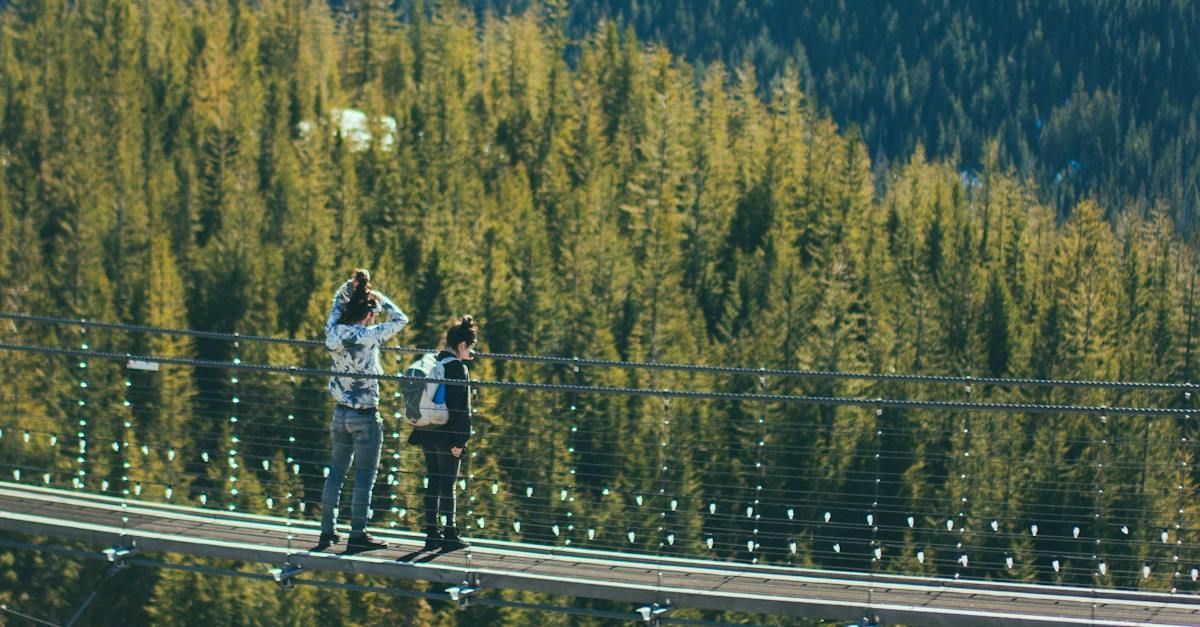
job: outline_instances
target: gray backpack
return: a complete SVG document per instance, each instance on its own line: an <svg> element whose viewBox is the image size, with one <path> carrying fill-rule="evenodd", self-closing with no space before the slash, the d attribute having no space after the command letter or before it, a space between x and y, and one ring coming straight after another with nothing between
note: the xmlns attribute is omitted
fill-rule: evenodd
<svg viewBox="0 0 1200 627"><path fill-rule="evenodd" d="M402 381L401 388L404 399L404 419L414 427L442 426L448 422L449 413L445 403L445 385L437 382L425 382L418 379L445 379L445 365L452 361L458 361L457 357L448 357L439 361L434 353L426 353L409 365L403 373L406 377L413 377Z"/></svg>

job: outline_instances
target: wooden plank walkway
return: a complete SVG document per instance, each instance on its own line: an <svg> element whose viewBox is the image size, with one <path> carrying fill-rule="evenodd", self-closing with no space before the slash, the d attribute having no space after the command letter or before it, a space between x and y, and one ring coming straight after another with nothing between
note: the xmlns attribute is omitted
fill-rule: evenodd
<svg viewBox="0 0 1200 627"><path fill-rule="evenodd" d="M1008 583L883 576L646 555L474 539L469 550L433 555L416 553L424 541L419 533L371 529L392 544L387 550L348 555L338 552L310 553L320 531L314 522L132 500L0 481L0 529L88 541L104 547L134 545L142 551L165 551L278 566L288 564L312 571L334 571L437 582L452 586L467 583L484 593L489 589L515 589L630 603L630 619L635 607L657 603L683 607L801 616L854 621L866 615L878 616L882 624L913 624L937 626L1013 625L1200 626L1200 596Z"/></svg>

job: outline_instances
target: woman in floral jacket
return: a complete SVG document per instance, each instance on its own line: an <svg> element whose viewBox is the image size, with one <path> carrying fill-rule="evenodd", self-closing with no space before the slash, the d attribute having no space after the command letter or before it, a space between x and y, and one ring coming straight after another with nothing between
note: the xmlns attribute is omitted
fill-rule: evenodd
<svg viewBox="0 0 1200 627"><path fill-rule="evenodd" d="M351 463L356 467L351 510L351 529L347 545L350 552L383 548L387 544L370 536L365 529L382 445L382 422L378 409L380 396L378 379L347 376L333 376L328 388L336 403L330 426L332 453L329 471L322 497L322 520L320 540L314 550L323 550L341 539L335 528L335 515L346 473ZM381 375L385 373L380 363L379 347L400 331L409 321L407 315L382 293L371 289L367 271L360 269L335 294L325 327L326 346L331 353L334 371L356 374ZM377 316L387 311L389 320L377 324Z"/></svg>

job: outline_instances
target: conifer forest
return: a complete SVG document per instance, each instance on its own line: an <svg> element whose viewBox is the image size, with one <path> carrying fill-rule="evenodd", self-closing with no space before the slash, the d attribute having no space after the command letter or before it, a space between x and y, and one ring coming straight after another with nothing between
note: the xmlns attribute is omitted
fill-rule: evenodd
<svg viewBox="0 0 1200 627"><path fill-rule="evenodd" d="M1200 379L1200 168L1200 3L1178 0L880 0L871 2L687 0L0 0L0 312L320 341L332 294L357 266L412 319L391 346L435 347L452 316L475 315L484 352L770 369L1060 380L1187 383ZM458 506L469 536L796 566L1165 590L1192 580L1176 576L1166 532L1184 548L1180 564L1200 563L1199 468L1192 463L1196 419L907 409L571 394L485 387L477 391L469 473ZM282 516L279 503L308 501L288 515L315 520L329 445L327 380L180 366L127 375L118 365L28 352L0 353L0 480L13 480L14 468L62 488L86 459L88 490L133 488L145 498ZM83 622L98 625L602 625L608 620L510 607L455 608L404 596L207 575L190 569L132 569L104 588ZM1190 409L1195 398L1143 388L932 386L891 379L761 377L704 371L600 368L482 358L470 366L478 380L805 396ZM0 321L0 343L91 348L162 357L329 368L321 347ZM61 624L96 586L107 565L0 544L0 603ZM387 411L375 525L418 531L423 461ZM1082 556L1052 569L1030 556L1076 551L1027 528L1105 519L1101 539L1115 566L1096 578ZM875 561L867 526L822 527L821 517L859 521L875 502L891 514ZM674 616L739 623L808 624L781 617L695 611ZM915 546L946 544L942 535L980 550L969 566L955 552L917 559ZM327 580L424 591L428 583L337 574ZM229 398L264 399L256 420L227 421ZM174 555L169 562L263 573L261 566ZM496 596L531 603L558 602L545 595L505 590ZM764 518L754 522L740 508L762 498ZM567 599L577 607L614 608L610 602ZM0 541L39 542L46 538L3 533ZM948 532L947 518L970 523Z"/></svg>

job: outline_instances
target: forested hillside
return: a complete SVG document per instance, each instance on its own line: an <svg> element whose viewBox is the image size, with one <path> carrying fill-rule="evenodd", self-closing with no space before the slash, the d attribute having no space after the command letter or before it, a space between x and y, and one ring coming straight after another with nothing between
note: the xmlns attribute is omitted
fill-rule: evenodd
<svg viewBox="0 0 1200 627"><path fill-rule="evenodd" d="M605 18L631 25L641 38L659 42L698 65L721 61L734 68L753 63L764 83L796 71L805 94L844 128L858 125L877 165L904 159L920 144L935 158L948 158L975 174L985 167L988 142L997 139L1000 160L1036 177L1044 194L1062 214L1083 197L1099 196L1108 211L1140 210L1161 203L1185 231L1193 230L1200 198L1200 93L1195 69L1200 66L1200 6L1170 0L1073 2L1069 0L1019 0L1010 2L939 0L848 2L833 0L799 1L677 0L586 0L558 2L571 36L586 36ZM480 13L520 12L539 3L529 0L469 0Z"/></svg>
<svg viewBox="0 0 1200 627"><path fill-rule="evenodd" d="M479 22L470 7L393 14L385 2L360 2L352 15L304 0L168 2L15 0L0 15L0 310L296 338L318 338L331 293L354 266L369 267L375 283L414 317L401 343L431 346L451 314L476 314L485 351L830 370L1125 380L1197 381L1197 257L1172 223L1196 192L1187 169L1196 150L1195 103L1149 90L1133 111L1089 73L1079 91L1064 57L1062 89L1041 109L1041 86L989 92L995 75L1041 66L961 23L954 94L978 89L978 101L923 97L949 69L920 63L899 42L895 62L915 69L889 109L874 100L879 83L900 79L885 62L823 61L763 82L750 65L692 64L612 23L579 32L538 13ZM561 487L580 497L487 501L493 516L528 508L615 523L635 506L604 499L612 485L630 490L668 479L678 487L680 541L665 549L654 534L639 535L629 548L747 560L742 520L710 550L703 543L705 498L738 501L752 485L801 511L762 524L776 539L756 560L867 569L868 553L818 551L808 525L820 515L819 493L858 521L866 498L852 482L877 446L905 452L882 496L922 512L926 503L1000 502L1013 521L1066 508L1057 495L1009 489L1005 455L1040 460L1027 483L1064 477L1084 486L1099 481L1087 444L1114 432L1130 464L1107 471L1146 489L1118 496L1135 532L1149 538L1170 523L1194 530L1195 513L1176 504L1194 486L1194 466L1145 471L1155 453L1192 455L1174 434L1196 426L1062 416L979 420L970 438L950 412L764 406L756 424L737 406L694 403L673 406L676 433L711 437L719 447L674 449L669 477L629 442L653 441L659 428L646 400L597 401L572 415L588 427L578 434L518 392L484 390L476 472L510 486L502 460L534 460L549 449L555 478L571 463L587 469ZM406 599L306 589L290 592L183 572L147 573L113 594L120 611L95 616L96 623L228 624L533 621L531 612L458 613ZM233 426L199 418L234 385L185 371L146 383L155 395L138 416L122 407L121 373L95 383L89 434L148 446L136 473L182 473L171 447L227 446ZM78 365L6 354L0 372L15 398L0 415L0 460L33 464L57 454L12 436L29 416L45 416L66 434L76 431ZM0 597L61 617L99 572L64 558L8 550L1 554ZM746 391L757 384L700 375L587 370L580 374L526 365L480 363L479 378ZM1085 189L1111 187L1174 196L1143 211L1124 211L1111 193L1072 204L1067 219L1008 163L1029 152ZM125 351L326 367L324 352L137 338ZM816 17L810 27L834 41L884 37L931 46L914 11L880 11L853 29ZM281 446L245 445L241 496L211 504L265 512L259 496L284 483ZM1155 403L1144 390L975 391L988 399L1120 404ZM913 390L887 383L775 380L769 392L902 398ZM88 449L90 491L126 482L127 445L114 454ZM879 569L947 575L912 555L913 536L899 535ZM297 421L322 438L327 400L317 380L296 392L313 407ZM0 338L21 343L76 344L80 338L4 323ZM1166 75L1112 69L1103 77L1194 90L1174 64ZM215 469L156 497L194 504L202 489L228 480ZM538 526L487 528L491 536L558 543L547 518ZM1182 24L1195 6L1175 2L1167 11L1177 47L1196 35ZM1144 579L1099 578L1099 584L1168 588L1172 576L1166 568ZM974 484L957 483L955 467L971 449L981 454ZM840 436L818 445L845 453L820 458L797 424ZM1073 583L1072 575L1026 564L1018 577ZM745 459L753 451L801 477L757 472ZM862 128L844 130L806 95L815 83L818 100ZM367 114L367 133L343 128L349 107ZM1037 540L1023 536L999 548L1026 557ZM404 485L417 489L420 465L406 452ZM964 178L952 154L958 143L978 173ZM1132 145L1155 146L1144 161L1121 156ZM888 440L873 440L877 418L888 423ZM295 487L313 501L319 478ZM1168 556L1125 555L1131 565ZM709 20L732 28L749 17Z"/></svg>

